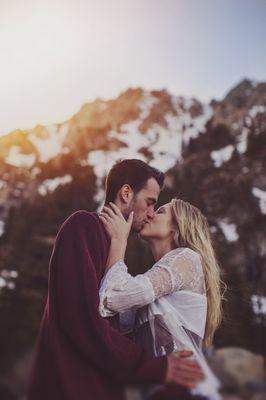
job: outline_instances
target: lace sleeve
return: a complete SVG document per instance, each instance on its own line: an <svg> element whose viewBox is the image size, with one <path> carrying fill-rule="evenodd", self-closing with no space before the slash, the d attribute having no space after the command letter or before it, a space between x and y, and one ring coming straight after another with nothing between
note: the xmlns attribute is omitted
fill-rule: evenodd
<svg viewBox="0 0 266 400"><path fill-rule="evenodd" d="M166 255L148 271L144 274L149 278L153 286L156 298L158 298L178 290L189 290L201 294L206 294L205 282L200 257L198 253L188 248L184 248L182 249L177 249L170 252Z"/></svg>
<svg viewBox="0 0 266 400"><path fill-rule="evenodd" d="M204 278L199 255L195 252L187 248L183 249L178 248L168 253L163 257L149 270L145 274L140 274L134 277L127 272L127 268L123 261L117 262L107 273L101 283L100 294L100 301L99 310L102 316L110 316L117 312L121 312L133 308L139 308L150 303L163 296L178 290L188 290L199 293L204 294L205 290ZM105 299L107 307L104 304Z"/></svg>

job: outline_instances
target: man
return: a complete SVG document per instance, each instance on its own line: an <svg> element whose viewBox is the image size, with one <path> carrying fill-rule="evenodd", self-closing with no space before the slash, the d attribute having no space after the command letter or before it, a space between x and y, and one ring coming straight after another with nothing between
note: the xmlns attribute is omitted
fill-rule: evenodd
<svg viewBox="0 0 266 400"><path fill-rule="evenodd" d="M110 244L110 240L97 213L78 211L70 216L63 224L57 235L49 266L49 282L48 295L36 348L36 353L29 391L29 400L109 400L122 400L124 388L127 384L144 385L158 383L179 384L186 388L193 387L202 377L202 373L196 363L183 357L187 353L173 354L167 357L152 357L118 331L117 320L107 321L99 316L99 285L104 274ZM121 201L125 203L124 211L126 218L130 211L134 210L133 230L139 231L146 221L153 216L154 208L163 185L164 175L140 160L124 160L114 165L106 179L106 203L115 200L118 193L122 194Z"/></svg>

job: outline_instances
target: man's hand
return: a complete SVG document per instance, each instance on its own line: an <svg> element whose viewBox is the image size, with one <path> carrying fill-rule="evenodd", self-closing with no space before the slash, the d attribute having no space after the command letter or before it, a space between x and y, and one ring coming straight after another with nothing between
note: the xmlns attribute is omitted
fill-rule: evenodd
<svg viewBox="0 0 266 400"><path fill-rule="evenodd" d="M187 359L194 354L190 351L181 351L175 352L170 354L167 358L168 363L167 368L165 382L167 383L171 383L180 385L186 388L191 389L195 387L198 383L204 379L204 375L200 367L197 362L191 359Z"/></svg>

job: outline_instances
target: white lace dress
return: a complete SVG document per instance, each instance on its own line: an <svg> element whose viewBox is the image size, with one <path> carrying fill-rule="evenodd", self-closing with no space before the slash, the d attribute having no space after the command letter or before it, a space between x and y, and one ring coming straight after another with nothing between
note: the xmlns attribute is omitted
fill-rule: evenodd
<svg viewBox="0 0 266 400"><path fill-rule="evenodd" d="M219 382L210 369L202 352L202 342L204 335L207 311L207 303L205 282L200 257L196 252L188 248L176 248L165 255L158 261L145 273L134 277L129 274L125 263L121 260L114 264L106 273L101 282L99 312L104 317L110 317L119 312L123 331L128 332L134 327L136 341L156 356L164 355L179 350L191 350L203 369L206 379L195 388L192 393L204 395L211 400L216 400L221 398L218 392Z"/></svg>

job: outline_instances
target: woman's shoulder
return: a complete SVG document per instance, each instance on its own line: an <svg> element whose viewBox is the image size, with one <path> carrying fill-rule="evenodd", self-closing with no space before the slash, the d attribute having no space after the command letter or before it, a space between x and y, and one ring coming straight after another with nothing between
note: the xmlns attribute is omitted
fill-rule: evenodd
<svg viewBox="0 0 266 400"><path fill-rule="evenodd" d="M155 263L155 266L165 266L170 267L170 266L183 260L189 261L194 264L196 263L200 263L200 258L199 253L187 247L178 247L174 249L173 249L165 254L162 258Z"/></svg>
<svg viewBox="0 0 266 400"><path fill-rule="evenodd" d="M188 247L178 247L165 254L173 257L182 256L189 257L193 259L198 259L200 258L200 254L194 250Z"/></svg>
<svg viewBox="0 0 266 400"><path fill-rule="evenodd" d="M162 264L169 267L175 265L177 266L181 264L182 265L193 266L197 265L197 266L201 267L201 258L199 253L195 251L188 247L179 247L174 249L169 252L160 260L159 260L158 264Z"/></svg>

